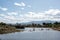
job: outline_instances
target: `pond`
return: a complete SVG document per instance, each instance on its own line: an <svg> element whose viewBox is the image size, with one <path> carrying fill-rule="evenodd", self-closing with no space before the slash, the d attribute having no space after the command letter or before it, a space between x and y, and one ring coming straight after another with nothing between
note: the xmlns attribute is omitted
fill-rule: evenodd
<svg viewBox="0 0 60 40"><path fill-rule="evenodd" d="M0 34L0 40L60 40L60 32L52 29L50 28L25 28L23 32L18 32L6 34Z"/></svg>

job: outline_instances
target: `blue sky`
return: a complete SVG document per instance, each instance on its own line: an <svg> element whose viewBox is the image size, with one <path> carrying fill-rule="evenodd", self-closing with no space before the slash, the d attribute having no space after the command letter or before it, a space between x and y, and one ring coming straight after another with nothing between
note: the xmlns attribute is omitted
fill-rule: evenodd
<svg viewBox="0 0 60 40"><path fill-rule="evenodd" d="M46 20L50 20L59 21L60 19L60 0L0 0L0 22L13 23L15 23L20 22L18 23L23 22L36 21Z"/></svg>

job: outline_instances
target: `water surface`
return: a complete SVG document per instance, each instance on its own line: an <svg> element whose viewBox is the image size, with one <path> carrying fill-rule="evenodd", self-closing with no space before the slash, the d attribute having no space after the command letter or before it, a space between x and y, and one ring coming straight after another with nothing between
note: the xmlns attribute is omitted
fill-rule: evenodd
<svg viewBox="0 0 60 40"><path fill-rule="evenodd" d="M6 34L0 34L0 39L3 40L60 40L60 32L55 30L53 30L49 28L35 28L35 31L33 31L33 28L25 28L24 32L18 32Z"/></svg>

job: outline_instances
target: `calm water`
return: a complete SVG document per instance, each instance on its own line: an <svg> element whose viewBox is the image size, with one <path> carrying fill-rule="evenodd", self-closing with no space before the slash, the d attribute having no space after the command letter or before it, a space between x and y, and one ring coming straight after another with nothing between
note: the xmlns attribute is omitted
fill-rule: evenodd
<svg viewBox="0 0 60 40"><path fill-rule="evenodd" d="M36 28L34 29L35 31L34 30L33 32L33 28L25 28L25 31L23 32L19 32L6 34L2 34L2 36L0 33L0 40L60 40L60 32L58 31L53 30L49 28Z"/></svg>

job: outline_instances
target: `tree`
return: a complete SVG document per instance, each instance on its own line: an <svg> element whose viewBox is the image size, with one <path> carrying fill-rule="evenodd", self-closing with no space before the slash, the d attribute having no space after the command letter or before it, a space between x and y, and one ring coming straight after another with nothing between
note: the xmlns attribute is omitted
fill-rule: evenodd
<svg viewBox="0 0 60 40"><path fill-rule="evenodd" d="M6 25L6 23L1 22L0 25Z"/></svg>

